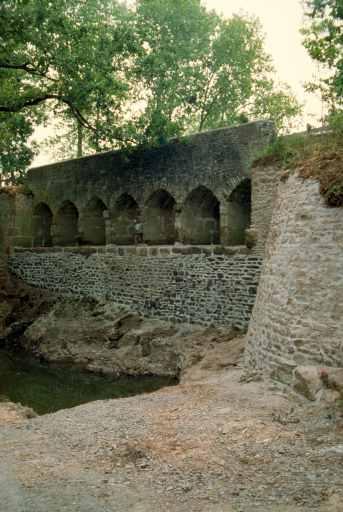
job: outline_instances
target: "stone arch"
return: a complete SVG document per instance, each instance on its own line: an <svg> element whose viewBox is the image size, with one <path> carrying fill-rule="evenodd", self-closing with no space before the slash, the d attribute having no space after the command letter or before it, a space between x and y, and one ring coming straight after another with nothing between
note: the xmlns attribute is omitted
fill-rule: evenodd
<svg viewBox="0 0 343 512"><path fill-rule="evenodd" d="M51 229L53 217L52 211L46 203L42 202L35 206L33 213L33 246L48 247L52 245Z"/></svg>
<svg viewBox="0 0 343 512"><path fill-rule="evenodd" d="M220 203L216 196L206 186L199 186L189 193L183 205L181 216L181 239L184 243L195 244L215 244L220 243Z"/></svg>
<svg viewBox="0 0 343 512"><path fill-rule="evenodd" d="M175 231L175 208L176 202L172 195L164 189L159 189L151 194L145 205L144 212L143 233L145 242L153 244L173 244L176 238Z"/></svg>
<svg viewBox="0 0 343 512"><path fill-rule="evenodd" d="M231 193L227 205L227 220L228 230L226 243L229 245L241 245L245 244L246 232L250 225L251 221L251 180L246 177Z"/></svg>
<svg viewBox="0 0 343 512"><path fill-rule="evenodd" d="M78 211L75 205L70 201L64 201L57 213L54 220L53 239L54 245L68 246L72 245L76 245L78 242L78 222L79 216Z"/></svg>
<svg viewBox="0 0 343 512"><path fill-rule="evenodd" d="M135 221L140 222L141 215L139 207L137 203L133 197L127 193L123 193L117 200L114 207L112 216L111 229L112 233L111 238L112 242L118 244L131 244L135 243Z"/></svg>
<svg viewBox="0 0 343 512"><path fill-rule="evenodd" d="M84 244L93 245L105 245L106 243L105 214L106 215L107 208L103 201L97 197L93 197L87 204L82 213L82 217L80 220L80 235Z"/></svg>

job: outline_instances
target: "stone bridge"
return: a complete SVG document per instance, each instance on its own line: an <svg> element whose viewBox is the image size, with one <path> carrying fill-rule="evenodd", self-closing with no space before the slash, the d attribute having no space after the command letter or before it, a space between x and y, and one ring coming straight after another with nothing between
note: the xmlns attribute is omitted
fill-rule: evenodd
<svg viewBox="0 0 343 512"><path fill-rule="evenodd" d="M144 242L151 245L172 244L177 241L188 244L214 244L233 245L244 244L245 230L250 224L251 200L250 161L270 139L273 129L269 122L248 123L236 128L216 130L196 135L180 142L175 141L158 148L141 150L130 153L121 151L105 153L33 169L28 174L27 184L33 194L32 241L29 245L42 246L102 245L107 244L127 245L135 243L135 224L142 224Z"/></svg>
<svg viewBox="0 0 343 512"><path fill-rule="evenodd" d="M272 209L272 189L276 180L274 175L265 175L263 170L251 174L251 163L274 135L273 123L261 121L195 135L157 148L136 150L131 152L115 151L58 163L30 170L23 190L13 194L9 191L0 193L0 224L5 227L4 238L11 254L9 261L10 270L29 284L80 297L85 296L111 300L148 315L176 321L245 327L248 323L255 298L262 260L263 249ZM257 233L257 244L252 250L245 247L247 228ZM142 232L138 241L137 228L140 224Z"/></svg>

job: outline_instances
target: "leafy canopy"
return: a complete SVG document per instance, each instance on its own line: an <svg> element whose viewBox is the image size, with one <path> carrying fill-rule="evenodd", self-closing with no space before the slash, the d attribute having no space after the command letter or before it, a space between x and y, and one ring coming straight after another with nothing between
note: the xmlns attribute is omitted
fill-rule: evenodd
<svg viewBox="0 0 343 512"><path fill-rule="evenodd" d="M120 75L121 63L132 50L130 38L126 36L124 19L128 11L112 0L89 0L85 1L67 0L2 0L0 7L0 147L1 163L4 171L18 171L28 164L33 152L24 141L32 134L34 125L43 122L52 111L61 114L67 113L92 132L97 131L88 114L95 104L99 109L106 107L106 111L115 112L118 103L126 95L127 85Z"/></svg>
<svg viewBox="0 0 343 512"><path fill-rule="evenodd" d="M264 51L260 24L256 19L239 15L227 20L205 9L200 0L137 0L132 10L114 0L2 0L0 7L0 160L4 171L14 174L26 168L33 156L33 147L26 142L36 126L55 116L68 126L70 142L77 139L80 155L82 142L89 152L130 145L162 143L173 136L259 118L272 118L280 128L299 112L299 106L287 88L275 84L270 57ZM65 138L62 142L64 157L68 157Z"/></svg>
<svg viewBox="0 0 343 512"><path fill-rule="evenodd" d="M144 94L145 108L138 123L145 131L141 134L144 139L157 142L180 133L215 128L261 117L273 118L280 128L285 124L285 119L299 114L299 106L286 87L277 88L273 80L271 60L264 50L260 24L256 19L245 16L234 16L230 19L225 19L212 12L206 11L199 0L138 0L135 23L135 29L142 52L135 61L135 78L140 95Z"/></svg>
<svg viewBox="0 0 343 512"><path fill-rule="evenodd" d="M332 110L343 109L343 0L305 0L305 6L308 22L303 31L305 37L304 44L312 58L321 63L327 66L330 72L329 78L323 79L320 84L311 84L311 89L318 89L322 92L324 99L328 101Z"/></svg>

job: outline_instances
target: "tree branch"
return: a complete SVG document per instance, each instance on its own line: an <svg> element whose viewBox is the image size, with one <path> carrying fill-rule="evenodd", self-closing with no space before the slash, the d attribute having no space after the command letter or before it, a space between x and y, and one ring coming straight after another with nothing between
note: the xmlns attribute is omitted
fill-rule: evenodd
<svg viewBox="0 0 343 512"><path fill-rule="evenodd" d="M25 108L35 106L43 102L51 99L65 102L60 95L56 94L43 94L43 95L28 99L23 100L11 105L0 105L0 112L11 113L16 113L20 111Z"/></svg>
<svg viewBox="0 0 343 512"><path fill-rule="evenodd" d="M29 67L29 62L22 64L11 64L1 61L0 62L0 68L7 69L12 69L23 70L27 71L33 69Z"/></svg>
<svg viewBox="0 0 343 512"><path fill-rule="evenodd" d="M47 93L40 96L20 101L13 105L0 105L0 112L9 113L16 113L26 108L33 107L38 105L46 101L50 100L54 100L63 103L67 105L74 116L82 125L91 130L95 132L98 130L89 123L70 99L64 96L56 94Z"/></svg>
<svg viewBox="0 0 343 512"><path fill-rule="evenodd" d="M50 81L56 82L58 80L56 80L52 78L47 75L48 70L44 71L40 71L38 70L28 62L21 64L11 64L7 62L4 61L0 61L0 69L19 70L24 71L29 74L34 76L38 76L44 78L45 78Z"/></svg>
<svg viewBox="0 0 343 512"><path fill-rule="evenodd" d="M56 94L47 93L43 95L17 103L16 105L8 106L0 105L0 112L9 113L16 113L26 108L36 106L46 101L50 100L54 100L67 105L73 115L81 125L95 133L99 132L82 114L69 98ZM126 142L128 141L133 143L137 141L129 138L125 139L116 134L115 139L121 142Z"/></svg>
<svg viewBox="0 0 343 512"><path fill-rule="evenodd" d="M212 71L209 77L208 82L206 86L202 100L200 115L200 121L198 129L201 131L206 119L207 118L209 114L208 110L206 110L206 105L208 96L212 83L213 80L216 74L217 70L212 70Z"/></svg>

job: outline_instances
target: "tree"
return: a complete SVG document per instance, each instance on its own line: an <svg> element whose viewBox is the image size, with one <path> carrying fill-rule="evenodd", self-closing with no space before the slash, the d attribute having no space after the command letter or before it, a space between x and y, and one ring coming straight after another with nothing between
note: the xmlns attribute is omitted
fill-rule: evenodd
<svg viewBox="0 0 343 512"><path fill-rule="evenodd" d="M20 176L23 170L28 167L35 153L36 148L26 143L33 132L32 117L28 118L24 115L20 113L8 114L0 113L0 187L2 182L10 184L16 181Z"/></svg>
<svg viewBox="0 0 343 512"><path fill-rule="evenodd" d="M308 19L308 23L302 32L305 36L304 45L312 58L326 66L330 72L330 76L324 79L318 84L310 84L310 89L314 90L319 89L322 93L324 99L328 101L331 112L343 107L343 0L304 0L305 10Z"/></svg>
<svg viewBox="0 0 343 512"><path fill-rule="evenodd" d="M138 123L141 140L159 142L186 131L197 131L237 123L244 119L254 120L258 116L274 118L281 127L285 119L299 114L299 105L286 89L277 89L272 78L273 70L270 57L263 50L263 40L258 20L245 16L234 16L230 19L224 19L212 12L206 11L199 0L137 0L135 28L142 51L135 62L135 79L141 105L145 105Z"/></svg>
<svg viewBox="0 0 343 512"><path fill-rule="evenodd" d="M5 171L11 169L11 159L6 156L14 154L12 145L7 142L17 140L17 170L23 169L30 158L30 151L24 139L31 134L35 123L41 123L52 112L75 120L79 127L84 127L92 133L95 140L102 136L98 132L97 117L92 114L97 112L100 123L109 116L109 123L115 118L126 96L127 88L122 71L122 65L132 49L132 41L126 31L127 26L123 21L128 14L124 7L112 0L90 0L84 1L68 0L2 0L0 9L0 135L8 134L2 140L0 146L1 163Z"/></svg>
<svg viewBox="0 0 343 512"><path fill-rule="evenodd" d="M2 0L0 7L0 159L5 172L20 173L28 164L35 150L26 142L36 125L56 116L66 125L69 141L75 139L79 157L85 146L88 152L138 144L162 143L171 137L261 117L275 119L280 126L298 111L298 106L287 90L275 88L270 57L265 53L259 23L253 18L237 16L227 20L205 9L200 0L138 0L131 11L115 0ZM63 138L64 157L66 144Z"/></svg>

